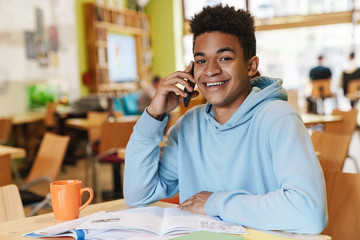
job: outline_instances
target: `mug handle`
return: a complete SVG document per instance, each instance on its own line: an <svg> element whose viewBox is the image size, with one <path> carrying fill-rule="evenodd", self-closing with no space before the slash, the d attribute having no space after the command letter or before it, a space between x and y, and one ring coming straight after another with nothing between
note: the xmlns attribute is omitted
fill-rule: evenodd
<svg viewBox="0 0 360 240"><path fill-rule="evenodd" d="M88 191L90 195L88 200L82 205L79 207L79 211L83 210L84 208L90 204L93 199L94 195L93 190L91 188L87 187L83 188L81 188L80 192L80 196L82 196L85 191Z"/></svg>

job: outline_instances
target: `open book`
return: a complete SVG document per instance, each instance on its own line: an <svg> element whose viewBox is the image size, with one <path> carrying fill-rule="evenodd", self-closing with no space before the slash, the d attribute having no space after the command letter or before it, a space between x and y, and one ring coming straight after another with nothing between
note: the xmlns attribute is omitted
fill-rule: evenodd
<svg viewBox="0 0 360 240"><path fill-rule="evenodd" d="M62 223L71 226L67 229L63 227L61 231L54 230L55 226L61 227L60 224L52 227L50 236L49 228L26 234L23 236L34 237L64 236L63 233L71 234L76 239L86 239L91 236L96 236L97 239L105 239L105 235L115 236L119 238L143 237L160 236L187 233L200 230L205 231L236 234L246 234L245 228L240 225L228 223L216 218L192 213L176 208L146 207L112 212L100 212L83 218ZM78 231L81 231L80 236Z"/></svg>

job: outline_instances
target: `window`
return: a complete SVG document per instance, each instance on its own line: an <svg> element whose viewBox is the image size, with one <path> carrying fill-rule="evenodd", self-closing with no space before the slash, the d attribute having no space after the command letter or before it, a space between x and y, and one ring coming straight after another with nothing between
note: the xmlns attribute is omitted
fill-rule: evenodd
<svg viewBox="0 0 360 240"><path fill-rule="evenodd" d="M244 9L246 7L245 0L195 0L197 1L191 0L183 0L184 12L184 19L189 20L193 17L193 15L201 11L204 6L214 6L218 4L226 4L230 6L233 6L238 9L238 8L242 8Z"/></svg>
<svg viewBox="0 0 360 240"><path fill-rule="evenodd" d="M341 73L348 59L348 55L353 49L355 45L355 38L350 37L354 34L353 24L341 24L302 28L298 28L268 31L262 31L256 32L257 44L257 54L260 59L259 71L263 75L282 78L284 81L284 87L288 89L295 88L304 91L306 85L308 81L308 76L310 68L317 65L317 58L319 54L323 54L325 58L323 63L332 69L333 77L333 88L336 87Z"/></svg>
<svg viewBox="0 0 360 240"><path fill-rule="evenodd" d="M352 4L352 0L249 0L249 11L256 17L261 19L266 18L301 15L320 14L326 13L337 12L349 11L353 8Z"/></svg>
<svg viewBox="0 0 360 240"><path fill-rule="evenodd" d="M257 45L257 54L260 59L259 71L263 75L282 78L284 81L284 87L288 89L297 88L300 90L300 95L306 95L305 89L308 79L309 69L317 64L317 55L322 54L326 57L325 64L331 68L333 73L333 81L332 86L335 91L341 72L345 66L350 52L355 50L359 60L360 52L360 42L354 39L360 39L360 27L352 23L353 16L351 11L354 7L353 0L248 0L248 6L251 13L255 16L257 20L262 19L271 18L273 21L263 25L263 21L257 21L258 31L256 31ZM196 1L196 6L195 1L189 0L184 0L184 9L185 19L189 19L186 14L192 9L192 14L201 10L203 4L209 5L226 1ZM193 59L192 50L192 36L186 34L183 38L184 50L184 64L188 65L189 61ZM239 4L236 7L246 8L246 1L235 1ZM355 5L360 10L360 0L354 0ZM336 17L332 15L323 13L335 13ZM300 21L293 24L294 19ZM300 15L305 15L301 18L296 18ZM317 24L327 24L325 25L317 26ZM259 29L267 30L269 31L259 31ZM356 24L360 24L359 20Z"/></svg>

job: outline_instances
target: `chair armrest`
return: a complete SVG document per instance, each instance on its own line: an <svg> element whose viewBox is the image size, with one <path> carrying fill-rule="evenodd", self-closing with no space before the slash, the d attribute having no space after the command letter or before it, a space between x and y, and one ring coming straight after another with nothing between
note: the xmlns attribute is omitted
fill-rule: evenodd
<svg viewBox="0 0 360 240"><path fill-rule="evenodd" d="M39 183L44 181L48 181L49 183L53 181L52 180L49 176L42 176L36 179L21 187L21 190L27 190L33 186Z"/></svg>

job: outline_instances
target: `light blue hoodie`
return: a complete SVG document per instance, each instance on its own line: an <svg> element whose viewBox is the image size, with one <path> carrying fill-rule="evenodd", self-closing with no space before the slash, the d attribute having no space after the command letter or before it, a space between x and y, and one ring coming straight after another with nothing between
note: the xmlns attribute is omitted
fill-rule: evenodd
<svg viewBox="0 0 360 240"><path fill-rule="evenodd" d="M231 118L223 126L216 121L210 104L203 105L190 109L169 131L164 145L161 149L157 146L162 140L167 121L167 117L161 121L155 120L145 111L135 126L126 150L124 193L126 203L130 206L143 206L164 198L170 197L179 192L181 202L201 191L214 192L207 201L205 207L206 213L211 216L218 216L226 221L241 224L248 227L266 230L281 230L302 233L321 233L327 223L327 209L324 179L320 164L317 159L308 133L300 117L286 101L288 96L282 86L282 80L263 77L258 77L252 80L252 91Z"/></svg>

